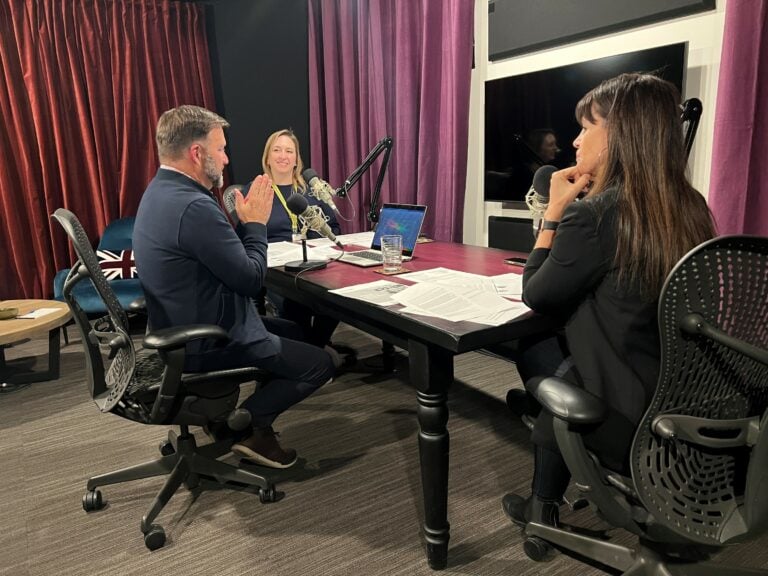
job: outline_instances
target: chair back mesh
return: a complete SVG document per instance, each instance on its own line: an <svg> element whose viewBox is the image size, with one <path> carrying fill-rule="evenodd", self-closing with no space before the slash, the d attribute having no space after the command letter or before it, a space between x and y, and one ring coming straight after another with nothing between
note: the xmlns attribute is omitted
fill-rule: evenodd
<svg viewBox="0 0 768 576"><path fill-rule="evenodd" d="M667 278L659 303L659 322L662 350L659 382L650 406L640 424L632 447L631 466L636 489L643 504L661 526L697 543L719 545L754 531L768 514L768 504L765 496L768 479L766 456L768 436L763 428L756 445L712 449L677 438L665 439L654 433L652 423L656 416L673 414L720 420L747 418L763 419L768 403L768 366L701 335L692 335L681 330L681 320L691 313L698 313L709 323L726 334L763 350L768 350L768 238L729 236L705 242L685 256Z"/></svg>
<svg viewBox="0 0 768 576"><path fill-rule="evenodd" d="M85 348L89 383L92 397L103 412L115 411L133 419L122 412L135 409L130 402L126 402L123 397L133 378L136 362L136 352L128 331L128 319L102 271L95 253L82 226L74 214L60 207L52 216L63 228L72 242L78 260L73 266L65 282L63 294L78 327ZM91 281L109 314L91 323L73 295L73 288L80 282ZM105 372L101 346L109 347L109 365Z"/></svg>

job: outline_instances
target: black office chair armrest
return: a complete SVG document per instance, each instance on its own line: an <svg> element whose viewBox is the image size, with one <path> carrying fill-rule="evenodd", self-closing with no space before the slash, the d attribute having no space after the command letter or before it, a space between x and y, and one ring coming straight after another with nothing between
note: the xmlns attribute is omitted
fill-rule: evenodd
<svg viewBox="0 0 768 576"><path fill-rule="evenodd" d="M151 411L150 421L154 423L165 423L177 405L177 397L187 383L183 381L183 371L185 360L185 346L188 342L202 338L209 338L217 340L228 340L228 333L222 328L215 325L200 324L194 325L180 326L151 331L145 337L143 343L145 349L154 349L158 350L166 366L160 388L157 395Z"/></svg>
<svg viewBox="0 0 768 576"><path fill-rule="evenodd" d="M217 340L228 339L228 333L222 328L215 325L200 324L174 327L157 330L152 331L146 335L143 341L144 348L162 350L171 350L180 348L190 341L202 338L211 338Z"/></svg>
<svg viewBox="0 0 768 576"><path fill-rule="evenodd" d="M742 446L754 446L758 439L760 431L760 417L756 416L737 419L713 419L677 414L662 414L656 416L650 424L653 432L666 439L675 438L701 446L712 448L730 448Z"/></svg>
<svg viewBox="0 0 768 576"><path fill-rule="evenodd" d="M595 424L603 421L608 413L606 404L599 398L559 377L533 377L526 382L526 388L538 401L544 408L554 416L571 424Z"/></svg>

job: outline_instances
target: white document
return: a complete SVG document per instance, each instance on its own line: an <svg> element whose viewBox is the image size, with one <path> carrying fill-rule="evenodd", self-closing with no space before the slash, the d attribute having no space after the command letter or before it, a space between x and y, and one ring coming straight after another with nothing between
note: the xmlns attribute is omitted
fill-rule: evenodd
<svg viewBox="0 0 768 576"><path fill-rule="evenodd" d="M335 244L329 243L328 245L314 246L308 249L308 253L312 253L313 259L327 259L334 260L338 259L343 255L342 251L336 248Z"/></svg>
<svg viewBox="0 0 768 576"><path fill-rule="evenodd" d="M332 293L365 301L375 305L386 306L393 305L397 303L393 298L394 295L408 288L406 285L386 280L379 280L372 282L328 291Z"/></svg>
<svg viewBox="0 0 768 576"><path fill-rule="evenodd" d="M364 232L340 235L335 238L345 246L349 244L350 245L361 246L368 249L371 245L373 240L374 232L370 231L371 232ZM324 237L320 238L307 239L307 243L313 246L319 247L330 246L335 246L335 243L327 238Z"/></svg>
<svg viewBox="0 0 768 576"><path fill-rule="evenodd" d="M39 308L18 316L15 318L20 319L36 319L56 312L60 310L56 308Z"/></svg>
<svg viewBox="0 0 768 576"><path fill-rule="evenodd" d="M506 274L494 276L490 278L495 286L496 293L502 296L518 299L522 299L523 281L523 274L507 273Z"/></svg>
<svg viewBox="0 0 768 576"><path fill-rule="evenodd" d="M484 276L461 271L454 270L442 267L414 272L401 275L401 278L417 283L425 282L442 283L454 285L463 285L489 278Z"/></svg>
<svg viewBox="0 0 768 576"><path fill-rule="evenodd" d="M307 239L307 245L314 247L319 247L336 246L330 239L323 237L317 238Z"/></svg>
<svg viewBox="0 0 768 576"><path fill-rule="evenodd" d="M269 243L267 252L268 260L268 267L273 267L282 266L289 262L303 260L303 253L301 244L296 244L286 241ZM307 258L310 260L322 260L324 261L328 259L324 253L323 249L316 249L307 247Z"/></svg>
<svg viewBox="0 0 768 576"><path fill-rule="evenodd" d="M361 232L348 234L337 236L337 238L342 244L346 245L348 244L360 246L366 248L371 247L373 241L374 233L373 231Z"/></svg>
<svg viewBox="0 0 768 576"><path fill-rule="evenodd" d="M469 289L479 292L487 292L519 300L522 295L522 274L508 273L501 275L490 277L439 267L429 270L419 271L401 275L401 277L416 283L431 283Z"/></svg>
<svg viewBox="0 0 768 576"><path fill-rule="evenodd" d="M491 325L500 325L530 310L523 303L511 302L493 292L478 292L473 286L452 286L423 282L409 287L405 290L395 294L394 299L405 307L401 312L432 316L456 322L469 321Z"/></svg>

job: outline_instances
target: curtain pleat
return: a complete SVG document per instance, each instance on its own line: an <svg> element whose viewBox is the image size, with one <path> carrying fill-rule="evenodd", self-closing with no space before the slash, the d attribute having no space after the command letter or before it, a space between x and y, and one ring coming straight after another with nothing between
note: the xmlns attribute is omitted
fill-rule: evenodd
<svg viewBox="0 0 768 576"><path fill-rule="evenodd" d="M768 4L768 0L728 0L726 7L724 35L718 89L709 195L708 199L720 234L752 234L768 236L768 116Z"/></svg>
<svg viewBox="0 0 768 576"><path fill-rule="evenodd" d="M340 186L382 138L391 136L394 144L389 166L378 203L387 202L417 203L429 206L423 231L437 240L461 241L467 164L470 79L472 65L474 0L361 0L354 2L342 0L309 0L310 137L311 155L315 170L334 186ZM341 222L345 233L369 228L366 218L381 160L377 160L349 194L357 211L353 222Z"/></svg>
<svg viewBox="0 0 768 576"><path fill-rule="evenodd" d="M0 203L4 224L0 229L0 298L50 298L55 271L69 266L74 258L64 235L48 217L60 206L74 211L94 243L109 221L135 214L142 192L158 167L153 127L163 110L185 103L215 108L203 8L193 3L157 0L5 0L0 5Z"/></svg>

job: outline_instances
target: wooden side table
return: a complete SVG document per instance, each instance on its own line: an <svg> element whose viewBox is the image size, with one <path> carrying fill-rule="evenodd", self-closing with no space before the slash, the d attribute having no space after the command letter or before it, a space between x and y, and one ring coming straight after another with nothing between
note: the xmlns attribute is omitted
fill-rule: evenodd
<svg viewBox="0 0 768 576"><path fill-rule="evenodd" d="M13 392L31 383L57 379L59 375L60 343L60 328L70 320L71 314L67 304L53 300L29 299L27 300L8 300L0 302L1 308L19 308L19 316L44 308L54 310L35 319L25 319L17 318L0 321L0 393ZM39 337L47 334L49 342L48 365L46 370L33 371L20 365L28 359L22 358L6 362L4 349L21 340Z"/></svg>

